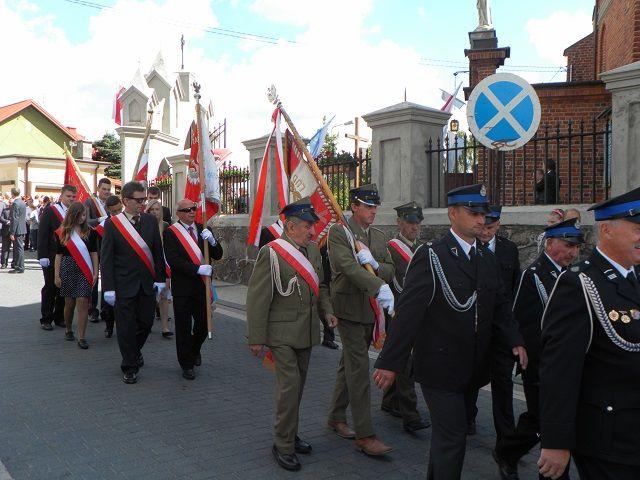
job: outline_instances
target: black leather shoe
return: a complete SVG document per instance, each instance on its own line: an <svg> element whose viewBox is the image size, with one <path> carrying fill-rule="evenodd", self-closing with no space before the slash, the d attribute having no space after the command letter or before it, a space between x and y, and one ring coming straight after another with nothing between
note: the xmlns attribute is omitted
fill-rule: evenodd
<svg viewBox="0 0 640 480"><path fill-rule="evenodd" d="M183 369L183 373L182 374L183 378L187 379L188 380L194 380L196 377L194 370L191 368L189 369Z"/></svg>
<svg viewBox="0 0 640 480"><path fill-rule="evenodd" d="M197 366L201 366L202 361L201 356L201 354L198 354L194 360L194 365Z"/></svg>
<svg viewBox="0 0 640 480"><path fill-rule="evenodd" d="M388 413L394 417L399 418L401 418L401 415L398 409L383 404L382 406L381 404L381 410L384 412Z"/></svg>
<svg viewBox="0 0 640 480"><path fill-rule="evenodd" d="M10 274L19 274L24 273L24 270L18 269L14 269L7 272Z"/></svg>
<svg viewBox="0 0 640 480"><path fill-rule="evenodd" d="M296 435L295 440L295 452L298 453L303 454L307 454L311 453L312 449L312 446L307 442L301 439L300 438L300 437Z"/></svg>
<svg viewBox="0 0 640 480"><path fill-rule="evenodd" d="M333 341L329 340L324 340L321 345L325 347L330 349L334 349L334 350L339 348L337 344Z"/></svg>
<svg viewBox="0 0 640 480"><path fill-rule="evenodd" d="M73 332L74 331L66 331L65 334L65 340L68 341L74 341L75 339Z"/></svg>
<svg viewBox="0 0 640 480"><path fill-rule="evenodd" d="M84 339L79 339L77 343L80 349L88 349L89 347L89 346L88 342Z"/></svg>
<svg viewBox="0 0 640 480"><path fill-rule="evenodd" d="M127 384L135 384L137 381L137 374L132 372L130 373L125 373L123 376L123 382Z"/></svg>
<svg viewBox="0 0 640 480"><path fill-rule="evenodd" d="M476 435L477 432L476 423L475 421L472 421L468 423L468 426L467 435Z"/></svg>
<svg viewBox="0 0 640 480"><path fill-rule="evenodd" d="M100 320L99 315L99 314L96 310L89 315L89 321L92 323L99 323Z"/></svg>
<svg viewBox="0 0 640 480"><path fill-rule="evenodd" d="M141 354L138 358L137 362L137 366L140 368L142 368L144 365L144 358Z"/></svg>
<svg viewBox="0 0 640 480"><path fill-rule="evenodd" d="M272 448L272 452L275 459L278 464L283 468L290 471L297 471L301 469L300 462L295 454L284 454L278 451L277 447L274 445Z"/></svg>
<svg viewBox="0 0 640 480"><path fill-rule="evenodd" d="M403 426L404 430L409 433L415 433L416 431L429 428L431 425L429 422L420 420L416 420L408 423L404 423Z"/></svg>
<svg viewBox="0 0 640 480"><path fill-rule="evenodd" d="M165 332L162 332L162 336L167 339L170 339L174 334L173 332L169 331Z"/></svg>
<svg viewBox="0 0 640 480"><path fill-rule="evenodd" d="M492 455L499 468L499 472L501 480L519 480L517 466L510 465L503 459L498 455L495 449L492 450Z"/></svg>
<svg viewBox="0 0 640 480"><path fill-rule="evenodd" d="M40 325L43 330L49 331L53 330L53 325L52 327L51 323L44 323Z"/></svg>
<svg viewBox="0 0 640 480"><path fill-rule="evenodd" d="M104 335L105 333L105 338L112 338L113 334L113 330L111 329L105 329Z"/></svg>

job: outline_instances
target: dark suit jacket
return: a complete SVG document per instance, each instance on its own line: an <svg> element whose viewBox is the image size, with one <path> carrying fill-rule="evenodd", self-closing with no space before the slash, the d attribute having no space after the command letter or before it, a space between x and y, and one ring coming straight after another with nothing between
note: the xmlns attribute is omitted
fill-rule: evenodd
<svg viewBox="0 0 640 480"><path fill-rule="evenodd" d="M595 457L619 464L640 466L640 352L632 351L640 342L640 292L611 265L599 252L595 249L588 260L568 269L559 277L544 314L542 332L542 349L540 371L541 427L541 444L543 448L575 450L583 455ZM579 276L583 272L592 282L602 302L603 315L599 318L584 291Z"/></svg>
<svg viewBox="0 0 640 480"><path fill-rule="evenodd" d="M163 221L169 224L170 226L173 222L172 221L172 217L171 212L169 208L165 206L162 206L163 214Z"/></svg>
<svg viewBox="0 0 640 480"><path fill-rule="evenodd" d="M451 232L435 242L424 244L417 249L406 273L403 290L396 308L396 313L383 348L376 363L375 367L402 373L413 347L414 379L425 386L449 391L464 392L481 387L489 382L489 363L492 335L496 335L507 348L524 344L511 315L509 297L505 294L495 256L477 240L478 253L474 264L469 260ZM431 249L437 255L449 285L460 302L464 303L477 291L477 303L464 312L459 312L451 308L444 295L442 286L437 274L431 267L430 254Z"/></svg>
<svg viewBox="0 0 640 480"><path fill-rule="evenodd" d="M164 249L167 262L171 269L172 282L171 283L171 291L173 296L201 296L205 294L204 283L201 276L197 274L198 266L195 265L173 231L166 229L163 234L164 240ZM219 242L212 248L207 241L210 258L214 260L222 259L223 249ZM196 224L198 235L198 242L201 252L204 252L204 241L200 236L202 229L202 225Z"/></svg>
<svg viewBox="0 0 640 480"><path fill-rule="evenodd" d="M140 289L147 295L153 295L153 282L165 282L166 276L162 242L159 231L157 218L149 214L141 213L138 225L138 231L147 244L152 253L155 272L155 279L151 274L141 259L114 225L112 219L108 218L105 223L104 234L102 240L100 261L103 291L116 291L116 298L120 297L129 298L137 296Z"/></svg>
<svg viewBox="0 0 640 480"><path fill-rule="evenodd" d="M0 200L0 230L3 236L9 236L9 230L11 222L10 219L10 208L8 204Z"/></svg>
<svg viewBox="0 0 640 480"><path fill-rule="evenodd" d="M50 204L42 211L38 231L38 240L37 245L38 255L38 259L45 258L50 258L52 265L56 254L56 249L55 230L60 227L61 223L53 209L52 204Z"/></svg>
<svg viewBox="0 0 640 480"><path fill-rule="evenodd" d="M100 222L100 217L101 215L97 208L93 199L89 198L85 200L85 205L87 213L87 222L90 227L95 228Z"/></svg>
<svg viewBox="0 0 640 480"><path fill-rule="evenodd" d="M26 204L23 200L18 197L13 202L11 206L10 218L11 220L10 231L10 235L26 235L27 231L26 224Z"/></svg>
<svg viewBox="0 0 640 480"><path fill-rule="evenodd" d="M519 252L516 244L507 238L500 236L496 236L495 255L497 259L506 293L510 298L513 301L520 278L520 269Z"/></svg>

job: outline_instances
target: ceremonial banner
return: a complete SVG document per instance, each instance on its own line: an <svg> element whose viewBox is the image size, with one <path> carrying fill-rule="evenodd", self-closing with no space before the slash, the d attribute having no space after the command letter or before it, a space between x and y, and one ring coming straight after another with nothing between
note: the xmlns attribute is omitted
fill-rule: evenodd
<svg viewBox="0 0 640 480"><path fill-rule="evenodd" d="M119 87L119 88L114 98L114 103L113 108L112 117L117 125L122 125L122 110L121 95L127 90L123 87Z"/></svg>
<svg viewBox="0 0 640 480"><path fill-rule="evenodd" d="M64 184L74 185L77 189L76 201L84 203L87 199L91 199L95 203L97 203L92 195L90 190L86 182L75 161L65 146L64 152L65 150L66 161L64 177ZM95 207L100 211L98 206Z"/></svg>
<svg viewBox="0 0 640 480"><path fill-rule="evenodd" d="M190 154L188 170L185 189L185 197L197 203L199 207L196 212L196 221L202 224L201 193L199 170L199 141L198 128L195 121L191 125L185 144L185 149L190 149ZM218 164L216 161L216 155L211 147L211 145L206 124L203 137L204 142L203 149L205 159L204 163L205 171L205 182L206 186L205 191L207 215L209 218L215 215L219 211L220 195Z"/></svg>
<svg viewBox="0 0 640 480"><path fill-rule="evenodd" d="M138 170L135 174L134 180L140 182L147 182L148 178L148 169L149 147L149 138L147 137L145 144L143 153L141 157L139 166Z"/></svg>
<svg viewBox="0 0 640 480"><path fill-rule="evenodd" d="M308 196L310 198L316 214L320 219L315 226L315 232L313 240L322 245L326 240L326 236L331 225L340 221L341 215L334 209L330 200L314 175L311 169L293 139L293 135L287 130L288 143L290 139L289 159L288 161L291 174L289 182L289 201L292 202Z"/></svg>

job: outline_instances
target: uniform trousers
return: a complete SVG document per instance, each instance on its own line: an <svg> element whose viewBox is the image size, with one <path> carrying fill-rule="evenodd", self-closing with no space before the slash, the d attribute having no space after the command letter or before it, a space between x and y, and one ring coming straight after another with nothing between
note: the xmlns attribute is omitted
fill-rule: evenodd
<svg viewBox="0 0 640 480"><path fill-rule="evenodd" d="M42 268L44 279L44 285L41 290L41 324L49 324L54 323L61 326L64 326L64 307L65 301L55 284L55 273L54 264L52 261L50 266L46 268Z"/></svg>
<svg viewBox="0 0 640 480"><path fill-rule="evenodd" d="M573 451L573 458L579 473L580 480L636 480L640 478L640 465L627 465L615 463L598 458L579 454Z"/></svg>
<svg viewBox="0 0 640 480"><path fill-rule="evenodd" d="M342 342L343 348L339 363L335 385L329 413L329 420L336 422L346 422L346 409L350 404L352 413L354 430L358 439L369 437L374 435L371 413L370 382L369 377L369 359L368 352L372 339L374 324L364 324L347 320L340 319L337 326Z"/></svg>
<svg viewBox="0 0 640 480"><path fill-rule="evenodd" d="M153 325L155 302L155 295L146 295L141 289L135 297L116 297L114 309L118 343L122 358L121 368L124 373L137 373L139 369L138 362L141 352Z"/></svg>
<svg viewBox="0 0 640 480"><path fill-rule="evenodd" d="M98 303L99 294L98 283L100 282L96 282L93 287L92 289L91 296L91 303L89 311L89 314L96 313L98 313L98 307L97 309ZM102 303L104 304L104 300Z"/></svg>
<svg viewBox="0 0 640 480"><path fill-rule="evenodd" d="M455 392L432 388L422 385L422 391L430 413L432 429L427 480L456 480L461 478L466 446L469 404L473 401L475 389L464 392Z"/></svg>
<svg viewBox="0 0 640 480"><path fill-rule="evenodd" d="M5 266L8 264L9 255L11 246L11 241L8 226L6 232L2 232L2 241L0 257L0 265Z"/></svg>
<svg viewBox="0 0 640 480"><path fill-rule="evenodd" d="M417 399L414 382L410 375L411 365L411 357L407 363L407 367L404 372L397 375L394 383L384 392L382 404L387 407L399 410L400 414L405 425L417 421L421 421L421 417L417 410Z"/></svg>
<svg viewBox="0 0 640 480"><path fill-rule="evenodd" d="M101 319L105 322L105 329L113 331L114 327L115 320L114 315L114 308L110 305L104 300L104 291L101 294L101 304L100 315Z"/></svg>
<svg viewBox="0 0 640 480"><path fill-rule="evenodd" d="M183 369L192 369L196 358L200 353L200 349L206 338L208 333L205 305L205 299L204 295L195 295L191 296L173 296L173 304L175 320L175 334L177 358L180 365Z"/></svg>
<svg viewBox="0 0 640 480"><path fill-rule="evenodd" d="M286 346L270 346L275 364L276 388L275 394L276 408L275 435L275 444L279 452L292 455L295 451L295 438L298 432L299 420L299 409L307 374L311 348L298 349Z"/></svg>
<svg viewBox="0 0 640 480"><path fill-rule="evenodd" d="M25 236L24 234L14 235L13 245L12 243L13 251L12 263L11 267L19 271L25 271L24 262L25 258L24 257L25 251L24 246Z"/></svg>

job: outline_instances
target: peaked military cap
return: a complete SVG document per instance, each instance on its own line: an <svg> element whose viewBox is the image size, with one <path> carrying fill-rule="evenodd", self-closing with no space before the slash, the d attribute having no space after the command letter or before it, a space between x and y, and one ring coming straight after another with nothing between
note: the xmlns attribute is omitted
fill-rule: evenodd
<svg viewBox="0 0 640 480"><path fill-rule="evenodd" d="M490 205L489 207L489 211L486 215L485 220L485 224L488 225L492 224L499 220L500 220L502 207L501 205Z"/></svg>
<svg viewBox="0 0 640 480"><path fill-rule="evenodd" d="M486 187L482 184L474 184L455 188L447 193L447 206L463 206L477 213L489 213L489 206L486 194Z"/></svg>
<svg viewBox="0 0 640 480"><path fill-rule="evenodd" d="M615 197L592 206L587 210L594 211L595 221L600 221L616 219L624 219L636 223L640 223L640 186L628 192Z"/></svg>
<svg viewBox="0 0 640 480"><path fill-rule="evenodd" d="M301 199L291 203L285 206L280 213L285 216L285 218L295 217L314 223L320 220L316 213L309 197L305 197Z"/></svg>
<svg viewBox="0 0 640 480"><path fill-rule="evenodd" d="M380 198L378 193L377 184L367 184L350 190L350 199L351 203L361 202L367 205L380 205Z"/></svg>
<svg viewBox="0 0 640 480"><path fill-rule="evenodd" d="M393 208L396 210L398 218L402 219L409 222L420 223L424 218L422 211L422 208L415 202L413 201Z"/></svg>
<svg viewBox="0 0 640 480"><path fill-rule="evenodd" d="M577 218L574 218L545 227L544 236L546 238L560 238L570 243L579 244L584 243L584 235L580 228L580 223Z"/></svg>

